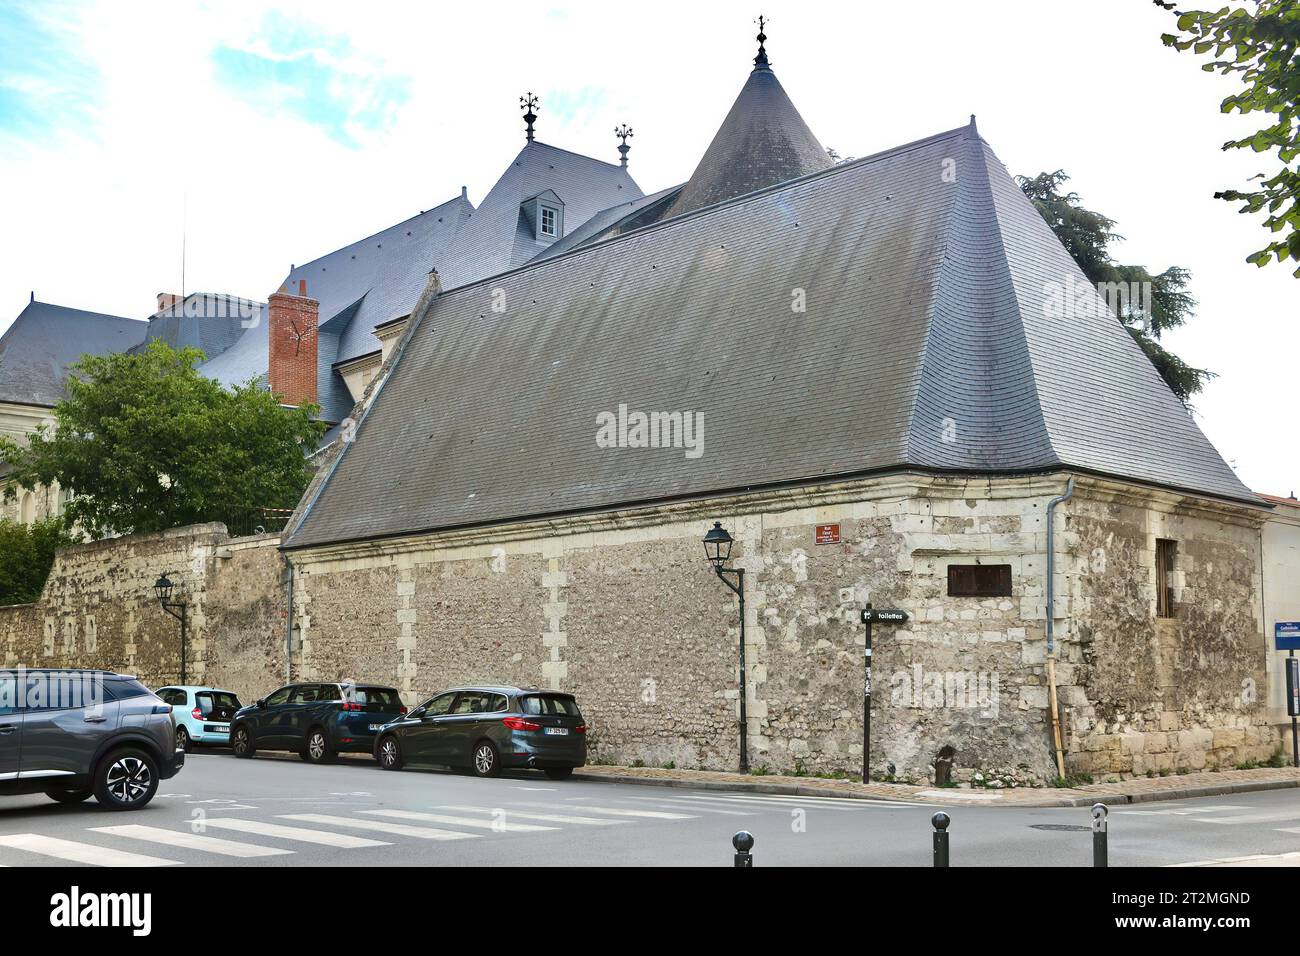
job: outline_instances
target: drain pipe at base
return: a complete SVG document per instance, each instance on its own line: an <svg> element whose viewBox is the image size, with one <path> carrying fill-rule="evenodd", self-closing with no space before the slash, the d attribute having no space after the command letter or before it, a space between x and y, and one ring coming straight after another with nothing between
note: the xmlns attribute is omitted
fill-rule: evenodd
<svg viewBox="0 0 1300 956"><path fill-rule="evenodd" d="M1064 779L1065 773L1055 668L1056 649L1054 637L1055 593L1055 508L1073 496L1075 478L1070 475L1064 494L1051 499L1047 507L1046 615L1045 627L1046 643L1046 666L1049 688L1049 703L1058 777Z"/></svg>

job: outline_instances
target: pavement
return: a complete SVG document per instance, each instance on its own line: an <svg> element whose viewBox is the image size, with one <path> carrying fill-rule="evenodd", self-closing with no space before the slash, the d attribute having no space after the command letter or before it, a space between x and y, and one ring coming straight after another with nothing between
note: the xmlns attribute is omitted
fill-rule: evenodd
<svg viewBox="0 0 1300 956"><path fill-rule="evenodd" d="M138 812L109 812L90 802L69 808L40 795L0 799L0 866L133 866L472 865L732 866L731 836L742 828L754 834L754 865L931 865L931 816L939 803L821 794L788 795L680 786L669 788L630 778L611 783L604 767L559 783L525 770L488 780L434 770L382 771L370 761L350 760L323 766L269 756L240 761L221 751L193 753L180 776L163 783L152 805ZM1300 860L1300 795L1290 789L1188 799L1113 808L1109 818L1110 865L1291 865ZM941 806L950 816L952 866L1091 866L1091 836L1088 809L952 802Z"/></svg>
<svg viewBox="0 0 1300 956"><path fill-rule="evenodd" d="M1215 771L1126 780L1067 788L1046 787L984 788L950 788L874 782L866 785L848 780L656 768L609 766L590 766L578 771L585 779L618 782L634 781L648 785L789 795L834 796L849 799L881 799L937 805L962 804L1031 807L1089 807L1098 802L1112 805L1246 793L1300 787L1300 770L1294 767Z"/></svg>

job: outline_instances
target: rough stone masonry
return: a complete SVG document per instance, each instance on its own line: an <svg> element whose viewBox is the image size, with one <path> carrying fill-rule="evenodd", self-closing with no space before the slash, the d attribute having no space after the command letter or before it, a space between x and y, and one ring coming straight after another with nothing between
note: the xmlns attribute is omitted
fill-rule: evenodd
<svg viewBox="0 0 1300 956"><path fill-rule="evenodd" d="M1045 782L1055 777L1045 661L1046 505L1064 486L1063 475L972 480L903 475L836 485L502 527L292 552L294 628L290 650L286 559L275 536L232 539L216 524L76 546L60 553L40 603L0 609L0 657L4 665L109 667L138 674L154 687L179 679L178 624L159 609L151 585L163 570L179 582L190 608L190 680L233 689L249 701L292 679L361 679L393 683L411 704L448 685L485 681L556 687L576 694L591 725L594 760L730 770L738 761L738 619L736 602L705 561L701 540L713 520L722 520L737 540L732 563L746 569L750 763L776 772L853 773L861 765L863 603L907 609L906 626L876 629L872 775L931 781L937 756L951 748L955 777L995 785ZM1074 497L1058 509L1056 615L1059 695L1068 770L1104 779L1266 761L1279 745L1263 700L1265 653L1259 598L1259 515L1249 508L1081 476ZM949 597L948 566L974 563L1011 565L1010 597ZM1173 617L1156 618L1155 541L1177 540ZM815 527L838 523L839 543L816 544Z"/></svg>

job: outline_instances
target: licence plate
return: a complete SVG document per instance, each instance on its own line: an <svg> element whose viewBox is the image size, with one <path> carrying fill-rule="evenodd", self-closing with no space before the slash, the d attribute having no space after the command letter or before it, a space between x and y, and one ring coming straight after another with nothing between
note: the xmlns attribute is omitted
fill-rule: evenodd
<svg viewBox="0 0 1300 956"><path fill-rule="evenodd" d="M229 724L222 724L220 725L204 725L203 729L205 733L229 733Z"/></svg>
<svg viewBox="0 0 1300 956"><path fill-rule="evenodd" d="M547 735L567 735L569 731L567 728L561 727L546 727L543 732Z"/></svg>
<svg viewBox="0 0 1300 956"><path fill-rule="evenodd" d="M372 723L368 725L368 731L375 732L380 730L383 725L381 724Z"/></svg>

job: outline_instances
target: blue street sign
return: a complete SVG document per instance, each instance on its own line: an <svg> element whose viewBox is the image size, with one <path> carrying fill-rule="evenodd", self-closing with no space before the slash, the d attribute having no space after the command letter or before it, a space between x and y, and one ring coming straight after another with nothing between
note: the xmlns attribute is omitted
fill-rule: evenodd
<svg viewBox="0 0 1300 956"><path fill-rule="evenodd" d="M1300 621L1294 622L1275 622L1275 650L1300 650Z"/></svg>

